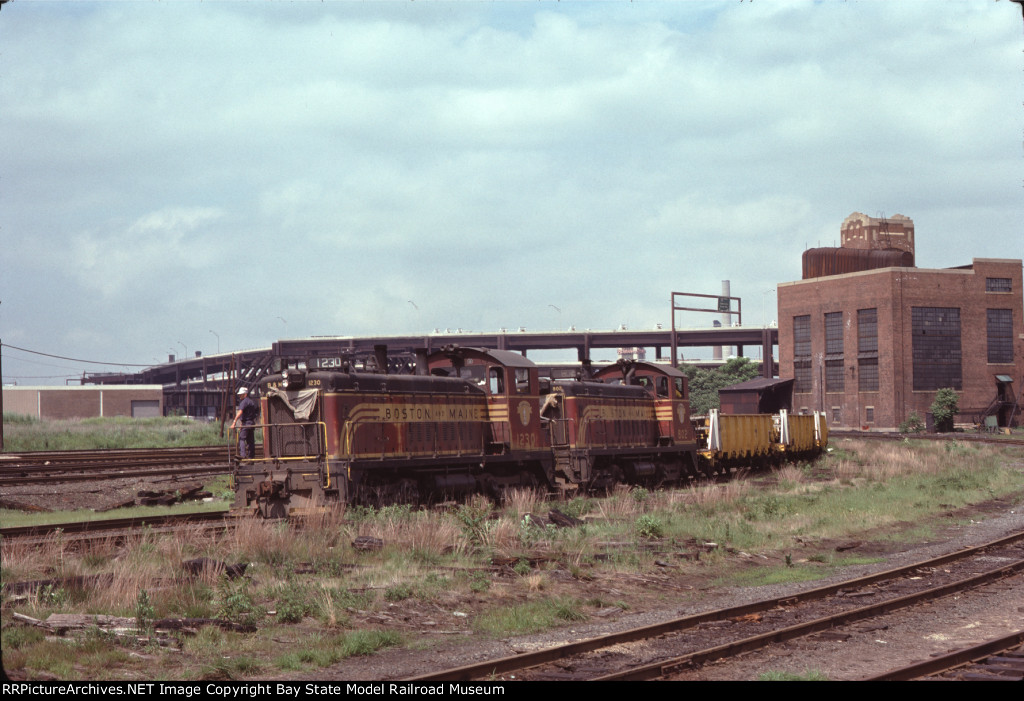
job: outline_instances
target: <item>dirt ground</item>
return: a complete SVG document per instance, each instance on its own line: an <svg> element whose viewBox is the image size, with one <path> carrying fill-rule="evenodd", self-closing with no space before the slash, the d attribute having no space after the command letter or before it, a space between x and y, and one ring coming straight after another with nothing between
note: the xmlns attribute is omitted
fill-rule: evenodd
<svg viewBox="0 0 1024 701"><path fill-rule="evenodd" d="M208 482L211 478L203 477L180 478L172 477L152 477L148 478L131 478L93 482L69 482L44 485L37 484L9 486L0 497L0 507L29 511L73 511L81 509L93 509L99 511L115 507L135 498L143 490L157 492L174 488L179 485Z"/></svg>

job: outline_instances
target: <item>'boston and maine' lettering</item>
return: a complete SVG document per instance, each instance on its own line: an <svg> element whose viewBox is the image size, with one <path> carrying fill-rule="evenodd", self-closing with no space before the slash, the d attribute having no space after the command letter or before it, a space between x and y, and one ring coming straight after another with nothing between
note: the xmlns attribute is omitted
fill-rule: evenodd
<svg viewBox="0 0 1024 701"><path fill-rule="evenodd" d="M397 423L406 422L459 421L477 422L487 420L480 407L457 405L426 406L413 404L398 404L381 407L377 407L376 416L377 421Z"/></svg>

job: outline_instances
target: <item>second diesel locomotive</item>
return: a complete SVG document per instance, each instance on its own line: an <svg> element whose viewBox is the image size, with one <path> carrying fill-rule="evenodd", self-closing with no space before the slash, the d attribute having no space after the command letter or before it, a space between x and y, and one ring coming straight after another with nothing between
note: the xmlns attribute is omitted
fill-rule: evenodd
<svg viewBox="0 0 1024 701"><path fill-rule="evenodd" d="M472 348L449 348L419 359L416 375L406 375L287 369L262 381L263 455L253 460L233 460L235 508L273 517L299 515L333 502L372 504L423 501L480 492L499 498L510 488L542 488L567 494L624 483L659 484L726 469L736 464L815 455L828 439L823 417L757 415L734 427L731 417L712 417L712 427L697 426L691 421L686 376L672 367L639 362L605 368L588 380L556 380L540 377L536 364L516 352Z"/></svg>

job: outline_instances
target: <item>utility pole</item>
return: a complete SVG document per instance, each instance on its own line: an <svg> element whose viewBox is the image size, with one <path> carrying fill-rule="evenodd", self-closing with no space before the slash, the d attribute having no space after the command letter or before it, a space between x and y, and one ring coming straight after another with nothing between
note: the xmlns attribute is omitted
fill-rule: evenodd
<svg viewBox="0 0 1024 701"><path fill-rule="evenodd" d="M0 340L0 451L4 451L3 413L3 395L2 356L2 340Z"/></svg>

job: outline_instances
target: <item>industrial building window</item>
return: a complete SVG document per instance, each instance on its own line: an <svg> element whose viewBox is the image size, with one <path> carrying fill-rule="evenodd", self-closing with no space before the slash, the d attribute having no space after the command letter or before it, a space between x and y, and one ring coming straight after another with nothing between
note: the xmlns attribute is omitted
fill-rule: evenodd
<svg viewBox="0 0 1024 701"><path fill-rule="evenodd" d="M986 278L986 292L1012 292L1012 287L1011 278Z"/></svg>
<svg viewBox="0 0 1024 701"><path fill-rule="evenodd" d="M865 423L869 424L874 423L874 407L870 406L865 408Z"/></svg>
<svg viewBox="0 0 1024 701"><path fill-rule="evenodd" d="M835 425L841 425L841 407L835 406L831 407L832 411L832 423Z"/></svg>
<svg viewBox="0 0 1024 701"><path fill-rule="evenodd" d="M962 389L960 308L912 307L913 390L918 391L929 391L945 388Z"/></svg>
<svg viewBox="0 0 1024 701"><path fill-rule="evenodd" d="M812 392L810 315L793 317L794 367L794 375L795 379L794 388L794 393L807 393Z"/></svg>
<svg viewBox="0 0 1024 701"><path fill-rule="evenodd" d="M858 390L862 392L879 391L878 362L877 308L857 310L858 324Z"/></svg>
<svg viewBox="0 0 1024 701"><path fill-rule="evenodd" d="M843 351L843 312L825 313L825 329L826 351L826 355L842 355Z"/></svg>
<svg viewBox="0 0 1024 701"><path fill-rule="evenodd" d="M794 357L811 357L810 315L799 316L794 317Z"/></svg>
<svg viewBox="0 0 1024 701"><path fill-rule="evenodd" d="M859 372L858 379L858 390L862 392L873 392L878 391L879 387L878 358L858 358L858 368Z"/></svg>
<svg viewBox="0 0 1024 701"><path fill-rule="evenodd" d="M812 390L812 384L811 361L807 359L802 360L798 359L794 361L794 374L795 378L794 389L794 393L810 393Z"/></svg>
<svg viewBox="0 0 1024 701"><path fill-rule="evenodd" d="M825 361L825 391L829 393L834 393L843 392L845 386L844 365L842 359L829 359Z"/></svg>
<svg viewBox="0 0 1024 701"><path fill-rule="evenodd" d="M1012 309L987 309L987 318L988 363L1013 363L1013 346Z"/></svg>
<svg viewBox="0 0 1024 701"><path fill-rule="evenodd" d="M825 343L826 347L825 366L825 392L843 392L845 388L845 380L843 350L843 312L825 313Z"/></svg>

